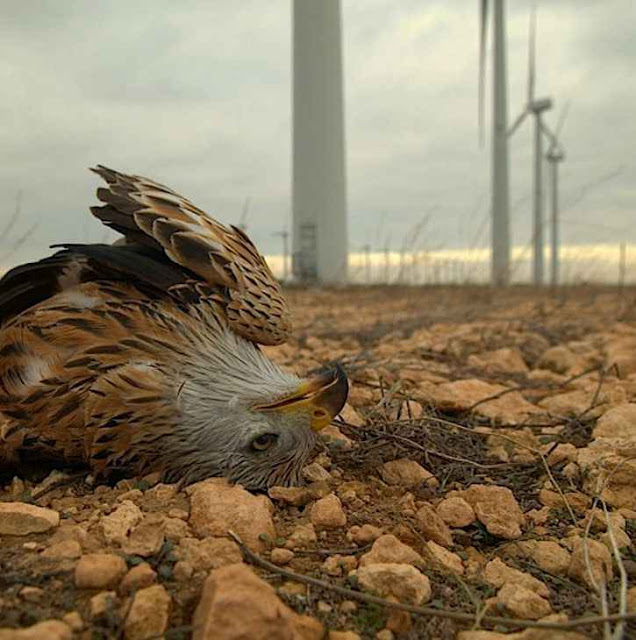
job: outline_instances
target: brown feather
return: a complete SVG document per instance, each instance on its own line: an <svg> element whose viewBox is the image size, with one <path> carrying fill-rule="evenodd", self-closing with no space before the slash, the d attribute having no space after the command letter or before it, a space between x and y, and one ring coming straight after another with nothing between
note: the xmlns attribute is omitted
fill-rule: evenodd
<svg viewBox="0 0 636 640"><path fill-rule="evenodd" d="M170 259L188 269L209 284L232 291L231 299L235 304L233 309L247 312L258 304L258 314L243 314L240 323L234 313L227 315L228 322L234 331L252 341L269 345L284 342L291 331L291 319L279 285L265 261L246 234L238 228L226 227L168 188L143 177L126 175L99 165L94 171L106 180L108 187L98 189L98 197L107 206L92 208L93 213L106 224L120 231L132 241L139 241L140 235L146 235L145 243L151 246L159 246ZM272 313L267 322L255 322L246 326L247 318L259 317L263 313Z"/></svg>

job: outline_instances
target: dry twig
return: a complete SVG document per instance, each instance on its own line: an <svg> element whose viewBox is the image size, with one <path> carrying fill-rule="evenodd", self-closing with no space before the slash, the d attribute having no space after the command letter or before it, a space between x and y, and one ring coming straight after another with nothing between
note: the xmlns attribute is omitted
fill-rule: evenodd
<svg viewBox="0 0 636 640"><path fill-rule="evenodd" d="M235 532L228 530L228 534L239 546L246 560L268 571L296 581L331 591L355 600L409 612L418 615L443 618L472 623L477 619L476 614L417 606L396 602L339 586L323 580L296 573L273 564L250 550ZM623 615L596 616L571 620L566 622L532 621L493 616L482 616L481 621L485 623L521 628L531 628L565 630L604 623L636 619L636 613L628 613Z"/></svg>

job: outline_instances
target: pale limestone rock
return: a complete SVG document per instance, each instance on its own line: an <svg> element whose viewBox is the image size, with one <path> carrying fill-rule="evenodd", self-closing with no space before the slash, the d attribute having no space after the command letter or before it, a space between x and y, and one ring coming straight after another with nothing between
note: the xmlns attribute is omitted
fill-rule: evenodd
<svg viewBox="0 0 636 640"><path fill-rule="evenodd" d="M143 500L144 494L140 489L131 489L121 494L117 497L117 501L120 502L126 501L126 500L134 502L136 504Z"/></svg>
<svg viewBox="0 0 636 640"><path fill-rule="evenodd" d="M610 336L605 348L605 364L608 368L614 366L616 367L621 378L625 378L632 374L636 373L636 337L632 336Z"/></svg>
<svg viewBox="0 0 636 640"><path fill-rule="evenodd" d="M580 365L581 361L570 349L563 345L559 345L547 349L542 355L537 364L537 368L547 369L562 374L566 374L573 368Z"/></svg>
<svg viewBox="0 0 636 640"><path fill-rule="evenodd" d="M165 505L176 497L177 493L177 489L176 485L159 483L145 492L145 496L146 500L153 500L163 505Z"/></svg>
<svg viewBox="0 0 636 640"><path fill-rule="evenodd" d="M271 562L279 566L285 565L289 563L295 556L294 552L288 549L282 548L275 548L271 551L270 558Z"/></svg>
<svg viewBox="0 0 636 640"><path fill-rule="evenodd" d="M20 598L28 602L37 602L41 601L44 594L44 590L38 587L29 586L25 586L20 589L19 594Z"/></svg>
<svg viewBox="0 0 636 640"><path fill-rule="evenodd" d="M564 466L562 472L564 476L571 481L574 482L580 478L580 469L578 465L574 462L570 462Z"/></svg>
<svg viewBox="0 0 636 640"><path fill-rule="evenodd" d="M476 518L473 508L462 498L458 496L451 496L441 501L435 508L437 515L441 517L443 521L451 527L460 528L468 526L474 522Z"/></svg>
<svg viewBox="0 0 636 640"><path fill-rule="evenodd" d="M166 540L177 542L182 538L192 536L187 522L180 518L170 517L165 517L162 524L163 532Z"/></svg>
<svg viewBox="0 0 636 640"><path fill-rule="evenodd" d="M116 593L113 591L102 591L91 597L89 602L90 616L93 621L103 618L110 613L115 611L118 606Z"/></svg>
<svg viewBox="0 0 636 640"><path fill-rule="evenodd" d="M383 597L395 597L398 601L409 604L418 605L429 600L431 595L431 591L429 579L413 566L405 564L387 563L366 565L360 568L355 572L359 583L364 589L371 591Z"/></svg>
<svg viewBox="0 0 636 640"><path fill-rule="evenodd" d="M269 488L268 493L269 497L274 501L295 506L302 506L307 504L313 500L314 496L311 490L307 487L288 487L277 486Z"/></svg>
<svg viewBox="0 0 636 640"><path fill-rule="evenodd" d="M191 579L194 573L194 569L193 565L186 561L177 561L173 567L172 574L175 580L181 582L185 582Z"/></svg>
<svg viewBox="0 0 636 640"><path fill-rule="evenodd" d="M410 488L422 485L434 488L439 484L436 478L427 470L415 461L408 459L399 459L384 463L379 470L380 475L386 484L393 485L402 486L406 488Z"/></svg>
<svg viewBox="0 0 636 640"><path fill-rule="evenodd" d="M126 574L119 585L119 589L121 593L126 594L149 586L155 583L157 579L157 574L148 563L144 562L131 568Z"/></svg>
<svg viewBox="0 0 636 640"><path fill-rule="evenodd" d="M361 640L361 636L355 632L351 631L336 631L332 630L328 632L327 640Z"/></svg>
<svg viewBox="0 0 636 640"><path fill-rule="evenodd" d="M393 632L395 634L407 634L412 628L412 615L408 612L395 609L390 610L390 611L386 621L386 630Z"/></svg>
<svg viewBox="0 0 636 640"><path fill-rule="evenodd" d="M492 351L469 355L467 362L468 366L481 369L488 373L527 373L529 370L518 349L502 348Z"/></svg>
<svg viewBox="0 0 636 640"><path fill-rule="evenodd" d="M310 464L305 466L302 471L303 478L311 483L316 482L329 482L332 478L329 472L315 461Z"/></svg>
<svg viewBox="0 0 636 640"><path fill-rule="evenodd" d="M500 588L506 583L518 584L536 593L540 596L545 598L549 598L549 589L544 583L533 576L506 565L500 558L496 558L486 564L483 576L485 581L495 587Z"/></svg>
<svg viewBox="0 0 636 640"><path fill-rule="evenodd" d="M81 557L76 565L74 579L76 587L80 588L103 589L116 588L126 573L127 569L125 561L118 555L107 553L99 553L95 554L88 554Z"/></svg>
<svg viewBox="0 0 636 640"><path fill-rule="evenodd" d="M133 601L124 624L124 633L126 640L145 640L149 638L160 638L167 628L171 606L171 597L162 585L157 584L140 589L133 597Z"/></svg>
<svg viewBox="0 0 636 640"><path fill-rule="evenodd" d="M597 438L586 447L578 450L578 461L584 481L584 491L590 495L595 495L601 490L601 497L610 505L616 508L636 509L636 436L628 438Z"/></svg>
<svg viewBox="0 0 636 640"><path fill-rule="evenodd" d="M335 577L347 574L357 568L358 564L357 558L354 556L345 556L338 554L328 557L324 562L322 566L322 570L329 575Z"/></svg>
<svg viewBox="0 0 636 640"><path fill-rule="evenodd" d="M321 640L323 633L322 625L313 619L296 614L280 600L271 586L255 574L250 568L243 564L236 564L223 567L212 571L204 583L200 599L193 617L193 640L237 640L242 637L252 640L283 640L295 638L306 640Z"/></svg>
<svg viewBox="0 0 636 640"><path fill-rule="evenodd" d="M517 634L508 634L484 630L473 630L471 631L460 631L457 635L456 640L513 640L511 639L518 640Z"/></svg>
<svg viewBox="0 0 636 640"><path fill-rule="evenodd" d="M273 541L276 533L272 519L273 505L265 495L255 496L238 485L231 485L224 479L213 478L190 486L186 491L190 496L191 506L189 523L195 534L200 537L215 536L226 536L229 529L234 531L251 550L261 552L266 548L262 538L263 534Z"/></svg>
<svg viewBox="0 0 636 640"><path fill-rule="evenodd" d="M491 535L508 539L515 539L521 536L521 527L525 520L523 514L513 493L507 487L480 485L472 485L460 494L473 508L478 519L486 528Z"/></svg>
<svg viewBox="0 0 636 640"><path fill-rule="evenodd" d="M79 558L82 554L82 549L80 544L75 540L68 539L53 544L43 551L41 555L44 558L55 560L73 560Z"/></svg>
<svg viewBox="0 0 636 640"><path fill-rule="evenodd" d="M317 542L317 538L315 530L312 524L308 522L308 524L302 524L296 525L295 529L293 530L285 544L285 547L290 549L306 548Z"/></svg>
<svg viewBox="0 0 636 640"><path fill-rule="evenodd" d="M59 527L56 529L54 534L49 538L48 542L50 546L61 542L72 541L79 543L83 552L88 553L98 551L102 549L102 545L96 537L88 532L84 526L69 523L62 521ZM74 547L68 547L65 549L69 550Z"/></svg>
<svg viewBox="0 0 636 640"><path fill-rule="evenodd" d="M615 529L613 532L613 540L609 532L602 533L599 537L599 539L608 549L613 554L613 544L615 544L618 549L625 549L632 546L632 540L628 534L622 529Z"/></svg>
<svg viewBox="0 0 636 640"><path fill-rule="evenodd" d="M544 571L553 575L566 575L570 564L570 553L555 541L542 541L530 540L517 543L517 546L524 556L531 559Z"/></svg>
<svg viewBox="0 0 636 640"><path fill-rule="evenodd" d="M233 541L226 538L222 538L209 537L201 540L194 538L182 538L174 551L175 557L179 560L185 561L191 565L198 571L206 571L230 564L240 563L242 560L242 554L237 544Z"/></svg>
<svg viewBox="0 0 636 640"><path fill-rule="evenodd" d="M345 526L347 519L341 501L336 495L332 493L316 502L311 508L310 517L312 523L315 527L325 529L331 529Z"/></svg>
<svg viewBox="0 0 636 640"><path fill-rule="evenodd" d="M595 417L601 414L607 408L605 406L607 398L603 393L599 394L598 401L599 405L590 410L590 404L593 398L594 393L583 390L575 390L546 397L538 403L540 407L544 409L550 414L557 417L575 417L585 412L587 417Z"/></svg>
<svg viewBox="0 0 636 640"><path fill-rule="evenodd" d="M409 546L401 542L393 534L386 534L378 538L374 543L370 551L360 558L360 568L374 564L396 564L400 563L407 564L423 565L423 561L422 556Z"/></svg>
<svg viewBox="0 0 636 640"><path fill-rule="evenodd" d="M617 511L609 512L607 517L607 519L603 510L596 507L593 511L591 509L586 515L586 523L588 518L592 518L591 529L593 532L606 531L608 527L608 519L610 525L614 530L619 529L625 529L626 525L625 517Z"/></svg>
<svg viewBox="0 0 636 640"><path fill-rule="evenodd" d="M636 437L636 404L630 403L628 404L621 404L607 410L597 421L593 431L593 438L625 438Z"/></svg>
<svg viewBox="0 0 636 640"><path fill-rule="evenodd" d="M356 525L350 528L347 534L347 538L359 545L364 545L373 542L383 535L382 529L370 524L366 524L361 526Z"/></svg>
<svg viewBox="0 0 636 640"><path fill-rule="evenodd" d="M430 540L426 543L426 547L432 558L444 568L458 575L464 575L465 571L462 559L456 554L450 551Z"/></svg>
<svg viewBox="0 0 636 640"><path fill-rule="evenodd" d="M453 545L452 534L448 526L429 504L425 504L416 512L415 516L418 526L419 532L428 540L432 540L443 546L448 547Z"/></svg>
<svg viewBox="0 0 636 640"><path fill-rule="evenodd" d="M365 422L358 412L348 403L346 403L339 415L345 423L350 424L357 427L364 426Z"/></svg>
<svg viewBox="0 0 636 640"><path fill-rule="evenodd" d="M0 640L72 640L73 632L69 626L60 620L46 620L24 629L18 629L0 628Z"/></svg>
<svg viewBox="0 0 636 640"><path fill-rule="evenodd" d="M54 510L20 502L0 502L0 535L24 536L33 533L40 533L48 531L58 526L60 519L59 513Z"/></svg>
<svg viewBox="0 0 636 640"><path fill-rule="evenodd" d="M83 620L79 612L75 611L71 611L63 615L62 619L74 632L78 633L83 630L85 625Z"/></svg>
<svg viewBox="0 0 636 640"><path fill-rule="evenodd" d="M552 610L549 602L540 596L535 592L521 585L509 582L504 585L497 594L497 601L505 606L506 609L514 616L524 619L536 620L550 614Z"/></svg>
<svg viewBox="0 0 636 640"><path fill-rule="evenodd" d="M568 571L568 575L572 578L594 589L594 582L598 585L609 582L613 577L612 557L606 546L595 540L578 538L574 540L573 545L570 565ZM586 561L586 557L589 558L589 566Z"/></svg>
<svg viewBox="0 0 636 640"><path fill-rule="evenodd" d="M102 517L100 522L101 528L107 543L110 544L117 543L121 545L125 542L130 530L142 520L142 513L138 506L129 500L124 500L118 508L107 516Z"/></svg>
<svg viewBox="0 0 636 640"><path fill-rule="evenodd" d="M473 547L465 547L466 559L465 564L467 577L472 580L477 580L482 573L488 561L486 557L479 551Z"/></svg>
<svg viewBox="0 0 636 640"><path fill-rule="evenodd" d="M528 380L544 385L557 385L561 384L566 380L566 376L544 369L533 369L527 376Z"/></svg>
<svg viewBox="0 0 636 640"><path fill-rule="evenodd" d="M329 446L346 450L352 449L355 442L342 433L338 427L332 424L325 427L320 432L320 436Z"/></svg>
<svg viewBox="0 0 636 640"><path fill-rule="evenodd" d="M577 455L577 448L573 445L569 443L560 443L550 453L547 458L547 462L550 467L554 466L565 461L570 462L576 461Z"/></svg>
<svg viewBox="0 0 636 640"><path fill-rule="evenodd" d="M423 399L429 402L434 406L450 412L466 411L478 403L482 403L475 407L475 412L497 423L514 424L525 421L531 415L542 413L539 409L524 399L522 395L516 391L507 393L491 400L486 400L508 389L502 385L490 384L478 379L466 379L443 383L432 389Z"/></svg>
<svg viewBox="0 0 636 640"><path fill-rule="evenodd" d="M154 518L145 518L136 526L122 545L124 552L130 555L135 555L143 557L153 556L159 552L165 540L162 523Z"/></svg>
<svg viewBox="0 0 636 640"><path fill-rule="evenodd" d="M392 420L413 420L418 419L422 416L424 411L421 403L408 399L403 401L402 401L389 412L389 418Z"/></svg>

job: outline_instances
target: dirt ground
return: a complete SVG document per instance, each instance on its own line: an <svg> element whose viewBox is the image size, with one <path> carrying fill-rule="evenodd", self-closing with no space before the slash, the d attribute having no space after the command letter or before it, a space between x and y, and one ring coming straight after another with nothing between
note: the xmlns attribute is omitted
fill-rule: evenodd
<svg viewBox="0 0 636 640"><path fill-rule="evenodd" d="M275 537L264 537L260 556L270 560L275 549L292 549L293 557L284 561L284 569L351 590L388 596L379 589L365 588L360 561L379 535L391 535L422 557L412 565L429 580L430 592L419 604L433 609L524 620L548 619L560 622L602 614L603 599L610 614L635 607L636 458L636 291L580 287L552 293L521 287L500 291L482 287L399 288L377 287L334 290L288 289L287 295L295 314L295 337L289 344L266 351L277 363L306 375L338 360L352 382L348 408L321 445L298 504L272 494ZM125 627L131 601L116 588L108 605L98 612L94 600L98 590L76 586L77 553L60 551L60 542L75 539L79 553L112 552L124 558L128 569L147 562L171 598L166 638L192 638L193 618L208 570L183 571L182 539L188 537L190 498L181 488L166 489L153 478L124 480L115 486L89 486L80 479L46 489L47 468L5 481L0 488L0 502L25 502L56 510L62 518L57 531L0 536L0 628L21 628L76 612L66 619L76 639L143 638ZM484 622L481 627L449 617L398 613L375 603L356 601L333 590L292 580L275 571L251 565L291 609L320 621L325 638L339 638L335 631L351 631L363 638L455 638L477 627L520 638L553 638L557 631L525 632L521 626ZM100 522L125 501L129 499L156 522L168 521L158 550L135 555L125 543L105 539ZM315 525L312 510L317 501L335 493L346 517L345 525L315 526L316 538L304 544L288 544L298 526ZM501 563L536 580L517 597L508 600L507 579L492 577ZM588 568L606 588L604 596L579 566L584 542L595 541ZM464 525L445 509L460 500L475 515ZM577 627L575 638L603 638L603 625ZM404 469L415 469L402 461L410 461L426 471L415 482ZM628 622L623 637L636 637L636 622ZM372 525L367 539L358 530L365 525ZM519 509L518 534L507 518L514 520ZM482 492L480 487L500 487L499 493Z"/></svg>

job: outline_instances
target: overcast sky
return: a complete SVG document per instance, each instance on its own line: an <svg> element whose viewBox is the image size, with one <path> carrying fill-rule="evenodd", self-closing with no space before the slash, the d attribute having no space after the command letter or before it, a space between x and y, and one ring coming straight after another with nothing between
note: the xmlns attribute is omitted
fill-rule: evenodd
<svg viewBox="0 0 636 640"><path fill-rule="evenodd" d="M42 256L53 241L102 241L105 236L88 211L98 179L85 169L99 162L166 183L224 222L238 222L245 198L251 198L247 229L264 253L277 253L281 241L272 235L288 221L290 205L291 105L290 0L134 0L3 0L0 45L0 230L14 211L17 191L22 191L22 215L8 238L0 238L0 261L11 263ZM350 245L354 251L364 244L399 246L406 232L428 211L432 211L423 247L486 246L490 148L479 148L477 118L478 0L343 0ZM562 166L563 235L565 243L636 242L636 80L636 11L631 0L545 0L539 2L537 56L537 95L551 95L557 106L546 118L553 127L565 102L572 102L561 136L568 158ZM527 121L510 146L514 244L527 244L530 235L531 127ZM525 103L529 1L508 1L509 113L512 120ZM24 246L7 258L6 252L36 222L38 226Z"/></svg>

